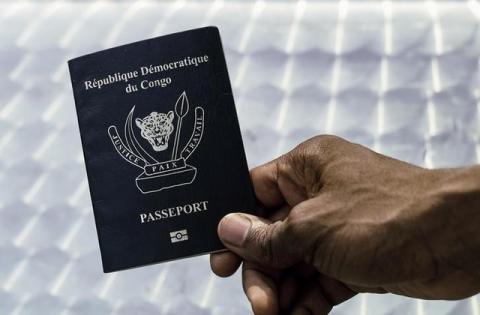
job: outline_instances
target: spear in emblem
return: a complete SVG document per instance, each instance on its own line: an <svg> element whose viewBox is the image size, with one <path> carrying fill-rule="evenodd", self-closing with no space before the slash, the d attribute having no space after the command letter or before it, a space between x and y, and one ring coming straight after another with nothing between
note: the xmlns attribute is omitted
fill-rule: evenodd
<svg viewBox="0 0 480 315"><path fill-rule="evenodd" d="M177 116L177 123L175 137L173 150L172 155L172 160L174 160L178 158L178 148L182 122L183 117L186 115L189 109L189 105L185 90L183 92L177 100L176 104L175 105L175 112Z"/></svg>

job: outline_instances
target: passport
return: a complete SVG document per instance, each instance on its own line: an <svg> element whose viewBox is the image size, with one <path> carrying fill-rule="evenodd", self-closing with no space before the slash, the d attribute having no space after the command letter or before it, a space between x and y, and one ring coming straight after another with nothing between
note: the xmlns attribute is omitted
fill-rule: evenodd
<svg viewBox="0 0 480 315"><path fill-rule="evenodd" d="M253 212L256 203L250 179L225 59L218 29L214 27L205 27L137 42L93 53L68 61L83 150L104 272L110 272L217 251L225 249L217 236L217 226L221 218L231 211Z"/></svg>

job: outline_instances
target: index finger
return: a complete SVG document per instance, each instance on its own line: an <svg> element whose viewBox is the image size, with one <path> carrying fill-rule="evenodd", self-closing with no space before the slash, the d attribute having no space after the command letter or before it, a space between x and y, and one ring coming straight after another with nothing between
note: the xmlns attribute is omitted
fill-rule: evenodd
<svg viewBox="0 0 480 315"><path fill-rule="evenodd" d="M285 200L282 194L278 185L278 159L277 159L257 167L251 170L250 174L252 181L254 191L257 198L265 207L270 208L277 208L284 204Z"/></svg>
<svg viewBox="0 0 480 315"><path fill-rule="evenodd" d="M297 155L296 151L294 150L268 163L251 170L251 177L255 193L259 201L268 209L277 209L286 204L293 207L307 199L307 195L305 189L302 178L298 176L296 169L298 167L295 163L296 159L290 158Z"/></svg>

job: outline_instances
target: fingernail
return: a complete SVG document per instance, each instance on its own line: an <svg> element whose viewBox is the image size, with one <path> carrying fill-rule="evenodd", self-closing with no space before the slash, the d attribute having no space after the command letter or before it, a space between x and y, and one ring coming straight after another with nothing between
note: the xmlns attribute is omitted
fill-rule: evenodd
<svg viewBox="0 0 480 315"><path fill-rule="evenodd" d="M249 229L251 225L251 221L242 215L236 214L229 214L222 219L220 223L219 235L222 240L232 245L237 246L242 246L247 236Z"/></svg>
<svg viewBox="0 0 480 315"><path fill-rule="evenodd" d="M292 315L310 315L312 314L309 310L304 307L296 307L291 314Z"/></svg>

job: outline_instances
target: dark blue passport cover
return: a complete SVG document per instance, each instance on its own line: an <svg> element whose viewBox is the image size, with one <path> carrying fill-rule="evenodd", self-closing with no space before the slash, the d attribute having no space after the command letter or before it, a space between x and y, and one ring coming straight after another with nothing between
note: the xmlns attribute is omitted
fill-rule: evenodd
<svg viewBox="0 0 480 315"><path fill-rule="evenodd" d="M206 27L142 41L86 55L69 61L69 66L101 253L104 272L108 272L216 251L224 248L217 235L217 226L220 219L230 211L253 211L255 203L226 65L218 29L214 27Z"/></svg>

